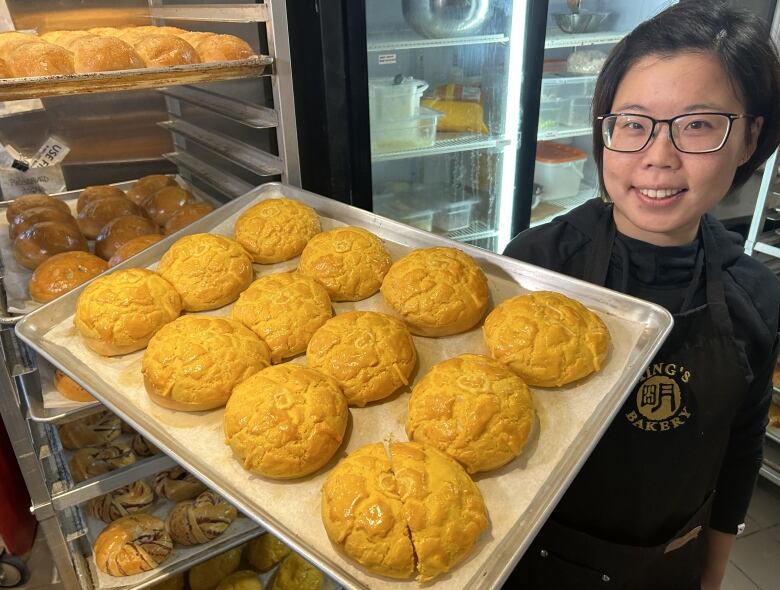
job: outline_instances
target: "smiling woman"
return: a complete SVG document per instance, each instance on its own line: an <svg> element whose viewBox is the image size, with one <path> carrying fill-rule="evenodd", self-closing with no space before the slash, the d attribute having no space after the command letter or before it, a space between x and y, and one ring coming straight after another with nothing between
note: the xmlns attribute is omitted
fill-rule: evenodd
<svg viewBox="0 0 780 590"><path fill-rule="evenodd" d="M743 254L741 241L708 213L731 189L744 183L780 143L780 64L765 25L749 13L717 3L688 1L679 3L639 26L614 48L598 78L594 100L593 142L601 195L549 224L523 232L508 244L505 254L662 305L674 314L676 326L512 575L507 587L552 588L597 588L608 582L623 588L719 588L736 532L743 522L760 461L780 324L780 281L763 266Z"/></svg>

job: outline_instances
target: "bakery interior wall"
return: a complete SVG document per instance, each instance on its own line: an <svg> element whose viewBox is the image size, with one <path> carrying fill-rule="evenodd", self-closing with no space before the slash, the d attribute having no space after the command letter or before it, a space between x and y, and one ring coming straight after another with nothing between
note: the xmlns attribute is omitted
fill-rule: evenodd
<svg viewBox="0 0 780 590"><path fill-rule="evenodd" d="M35 152L52 133L65 141L71 151L62 164L68 190L89 185L123 181L158 172L175 173L177 169L161 156L176 149L170 133L157 124L170 118L163 95L154 89L44 98L43 108L0 119L0 143L10 144L24 152ZM116 0L109 2L97 0L5 0L17 30L35 30L39 32L62 29L83 29L101 26L130 26L151 24L148 0ZM215 130L265 150L277 153L275 135L234 124L225 118L195 106L181 104L180 117L206 128ZM183 21L172 21L168 24L191 30L234 34L243 38L259 52L266 53L265 28L254 24ZM269 78L209 83L200 87L266 106L272 106L272 94ZM218 166L254 185L268 181L221 159ZM215 156L189 141L185 148L190 153L213 163ZM166 0L166 5L198 3ZM209 4L230 3L210 0Z"/></svg>

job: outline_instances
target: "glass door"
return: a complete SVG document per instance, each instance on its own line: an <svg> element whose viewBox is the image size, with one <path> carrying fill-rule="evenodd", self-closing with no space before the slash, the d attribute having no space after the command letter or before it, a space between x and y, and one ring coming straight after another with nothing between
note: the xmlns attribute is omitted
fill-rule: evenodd
<svg viewBox="0 0 780 590"><path fill-rule="evenodd" d="M510 238L520 120L520 94L525 28L526 0L453 0L442 4L424 0L365 0L371 165L374 212L473 245L500 251Z"/></svg>

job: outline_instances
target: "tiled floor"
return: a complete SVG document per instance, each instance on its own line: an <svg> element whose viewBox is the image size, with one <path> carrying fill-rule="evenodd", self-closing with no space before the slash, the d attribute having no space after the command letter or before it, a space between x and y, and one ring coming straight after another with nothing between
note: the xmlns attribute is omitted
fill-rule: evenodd
<svg viewBox="0 0 780 590"><path fill-rule="evenodd" d="M780 488L762 478L760 477L748 513L745 532L737 540L726 575L722 590L774 590L780 587ZM27 558L27 564L31 572L30 580L23 586L19 587L23 590L62 590L63 586L58 581L43 536L39 533L32 551Z"/></svg>

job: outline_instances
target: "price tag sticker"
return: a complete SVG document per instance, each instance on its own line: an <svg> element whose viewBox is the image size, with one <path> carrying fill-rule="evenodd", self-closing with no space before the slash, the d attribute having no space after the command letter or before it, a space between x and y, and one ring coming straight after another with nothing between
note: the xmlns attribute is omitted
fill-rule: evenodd
<svg viewBox="0 0 780 590"><path fill-rule="evenodd" d="M397 63L397 54L394 53L390 54L378 54L378 65L391 65Z"/></svg>

